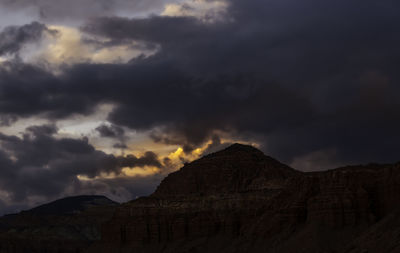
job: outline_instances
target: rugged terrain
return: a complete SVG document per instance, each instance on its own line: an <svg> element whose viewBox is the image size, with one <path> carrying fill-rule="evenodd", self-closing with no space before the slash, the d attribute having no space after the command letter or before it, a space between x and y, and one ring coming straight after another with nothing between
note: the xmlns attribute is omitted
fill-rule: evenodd
<svg viewBox="0 0 400 253"><path fill-rule="evenodd" d="M165 178L153 194L118 206L112 216L103 216L100 212L95 215L97 224L101 224L101 236L91 238L75 249L75 252L271 252L305 252L309 253L330 252L368 253L375 252L400 252L400 164L351 166L328 171L312 173L301 173L265 155L260 151L250 146L235 144L222 151L209 155L186 165L181 169ZM72 216L74 220L83 217L90 219L90 212L85 211ZM11 230L9 225L6 234L10 239ZM1 252L24 252L6 250L2 247ZM67 234L58 241L66 241Z"/></svg>

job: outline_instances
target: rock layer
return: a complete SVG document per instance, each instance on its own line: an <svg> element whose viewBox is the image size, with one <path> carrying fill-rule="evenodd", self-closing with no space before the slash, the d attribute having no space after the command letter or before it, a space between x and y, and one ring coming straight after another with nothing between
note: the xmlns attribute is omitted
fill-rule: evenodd
<svg viewBox="0 0 400 253"><path fill-rule="evenodd" d="M398 208L400 189L400 165L374 165L346 167L324 172L310 173L301 173L263 154L253 147L236 144L222 151L207 156L185 166L180 170L165 178L153 195L120 205L113 218L102 226L102 241L90 247L92 252L113 252L112 248L126 252L133 250L140 252L324 252L342 252L354 240Z"/></svg>

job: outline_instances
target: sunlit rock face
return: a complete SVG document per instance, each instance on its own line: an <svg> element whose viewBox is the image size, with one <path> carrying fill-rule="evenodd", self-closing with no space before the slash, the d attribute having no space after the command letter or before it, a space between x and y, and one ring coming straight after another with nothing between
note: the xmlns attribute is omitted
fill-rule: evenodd
<svg viewBox="0 0 400 253"><path fill-rule="evenodd" d="M8 218L3 218L0 245L0 252L35 252L19 246L21 241L29 239L37 252L90 252L281 252L285 253L298 252L316 253L323 252L398 252L398 240L400 233L398 216L400 187L400 164L351 166L323 172L304 173L296 171L250 146L235 144L226 149L206 156L186 165L178 171L167 176L152 195L134 200L116 207L98 206L76 214L62 215L46 215L42 219L61 225L55 230L49 230L47 235L53 233L59 236L53 240L38 240L33 224L38 221L37 216L20 214L12 217L20 223L4 225ZM71 237L77 233L61 229L67 223L79 228L81 238ZM21 232L19 237L9 237L16 228ZM100 205L105 204L104 199L93 204ZM97 235L85 239L83 235Z"/></svg>

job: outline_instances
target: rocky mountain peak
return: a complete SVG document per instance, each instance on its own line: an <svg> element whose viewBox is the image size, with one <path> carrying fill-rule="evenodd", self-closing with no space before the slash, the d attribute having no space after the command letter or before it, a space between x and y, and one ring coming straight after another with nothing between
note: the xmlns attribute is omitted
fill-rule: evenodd
<svg viewBox="0 0 400 253"><path fill-rule="evenodd" d="M259 150L253 146L249 145L242 144L238 143L236 143L220 151L215 153L225 153L240 152L255 153L264 155L263 154L260 150Z"/></svg>
<svg viewBox="0 0 400 253"><path fill-rule="evenodd" d="M165 178L153 195L156 196L181 195L194 195L198 194L202 195L223 194L227 193L255 191L278 188L282 187L286 179L297 173L291 168L270 157L266 156L259 150L252 146L240 144L234 144L221 151L207 155L200 159L186 165L178 171Z"/></svg>

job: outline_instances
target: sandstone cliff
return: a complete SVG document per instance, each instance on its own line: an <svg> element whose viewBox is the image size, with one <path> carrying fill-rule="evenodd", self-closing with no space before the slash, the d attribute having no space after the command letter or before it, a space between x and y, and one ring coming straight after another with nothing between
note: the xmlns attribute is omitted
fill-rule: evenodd
<svg viewBox="0 0 400 253"><path fill-rule="evenodd" d="M53 218L47 214L45 224L60 224L55 231L47 230L41 235L59 235L48 240L38 236L33 228L37 218L29 220L28 216L17 215L22 223L15 222L7 226L7 232L0 233L0 252L72 252L100 253L149 252L239 252L320 253L324 252L335 253L400 252L400 164L351 166L323 172L305 173L294 170L250 146L235 144L222 151L211 154L186 165L178 171L165 178L153 194L118 206L115 210L102 207L88 210L72 215ZM70 229L63 234L61 228L67 224L77 224L79 237ZM24 240L35 246L33 251L20 246ZM26 231L19 238L14 231Z"/></svg>
<svg viewBox="0 0 400 253"><path fill-rule="evenodd" d="M153 195L120 205L112 219L102 226L102 241L92 246L89 252L348 252L383 252L373 247L373 243L364 246L360 241L372 237L368 233L386 219L399 207L400 183L400 165L374 165L345 167L330 171L314 173L301 173L263 154L253 147L236 144L226 149L207 156L185 166L180 170L166 177ZM394 246L384 252L395 252L400 250ZM399 239L391 244L400 243Z"/></svg>

